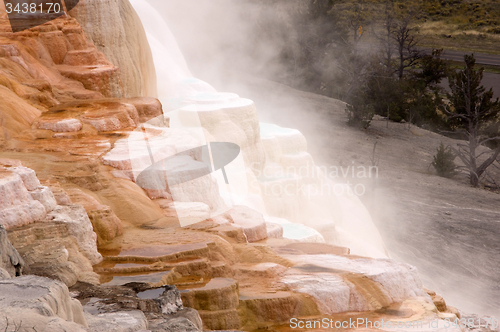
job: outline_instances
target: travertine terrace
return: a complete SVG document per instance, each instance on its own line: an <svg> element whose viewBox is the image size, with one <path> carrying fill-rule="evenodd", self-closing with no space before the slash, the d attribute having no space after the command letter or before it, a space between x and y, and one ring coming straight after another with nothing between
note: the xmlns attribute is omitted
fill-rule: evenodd
<svg viewBox="0 0 500 332"><path fill-rule="evenodd" d="M322 174L306 175L283 170L316 167L307 149L307 140L299 131L260 123L253 102L230 93L218 93L206 83L193 78L175 58L160 69L158 49L171 47L170 54L180 53L174 44L150 47L140 20L146 2L84 0L67 15L23 32L11 33L5 14L0 15L0 222L6 229L8 240L0 233L0 244L10 256L2 251L0 288L11 293L14 285L29 284L34 290L21 296L23 312L37 312L33 319L24 321L38 331L108 331L116 327L116 331L174 331L177 322L183 331L216 330L258 330L291 331L290 318L313 320L327 318L333 321L362 318L378 321L408 322L436 320L444 330L443 319L456 317L457 312L431 291L425 290L414 267L388 259L375 226L359 200L348 195L314 194L303 190L280 195L272 191L278 185L293 189L332 185ZM220 171L193 177L203 168L201 155L182 153L213 142L232 142L241 148L238 158L227 166L227 189ZM152 163L181 153L182 161L175 165L177 180L157 188L141 187L136 179ZM0 330L5 317L13 322L19 318L12 294L5 300L0 295ZM176 285L168 303L141 295L167 285ZM57 280L26 276L15 279L15 262L20 256L24 273ZM151 22L143 22L149 36ZM103 312L92 309L101 302ZM355 231L361 226L369 235ZM128 289L119 286L134 282ZM113 32L120 38L108 38Z"/></svg>

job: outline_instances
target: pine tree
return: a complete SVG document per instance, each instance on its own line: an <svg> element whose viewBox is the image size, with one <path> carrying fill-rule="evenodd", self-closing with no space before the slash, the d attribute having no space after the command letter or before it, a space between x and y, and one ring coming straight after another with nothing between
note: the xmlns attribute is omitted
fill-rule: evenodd
<svg viewBox="0 0 500 332"><path fill-rule="evenodd" d="M436 169L438 176L445 177L449 178L455 175L457 166L454 162L455 157L456 157L449 146L447 148L442 142L439 147L436 154L433 159L432 166Z"/></svg>

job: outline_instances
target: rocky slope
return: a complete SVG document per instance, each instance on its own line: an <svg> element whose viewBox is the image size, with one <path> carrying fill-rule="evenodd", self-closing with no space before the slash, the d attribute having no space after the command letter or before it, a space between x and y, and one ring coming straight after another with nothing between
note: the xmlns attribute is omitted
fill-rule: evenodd
<svg viewBox="0 0 500 332"><path fill-rule="evenodd" d="M380 321L440 321L458 317L435 293L424 290L414 267L383 258L384 248L374 228L369 237L354 236L356 227L372 227L359 200L342 195L312 195L305 193L276 195L266 190L277 185L291 188L327 184L324 175L280 174L288 166L314 165L301 132L259 123L254 104L233 94L218 94L197 79L186 80L183 92L204 89L202 94L183 96L176 105L142 95L151 88L137 89L143 82L151 80L148 65L125 72L145 41L138 31L138 42L126 46L130 58L111 58L98 51L76 19L67 15L25 32L12 34L2 15L0 39L0 60L2 135L0 158L0 222L7 230L9 242L0 228L3 275L0 305L0 330L13 323L15 329L23 316L23 326L41 331L141 331L184 331L241 329L249 331L260 329L290 330L290 318L313 319L326 318L341 322L353 317ZM224 177L204 173L203 152L196 147L220 141L236 144L242 149L235 163L226 165L232 195L224 196ZM177 155L168 180L158 181L154 172L141 183L140 176L152 163ZM76 17L91 30L89 19L101 2L86 0L76 8ZM125 36L138 24L135 18L105 27ZM113 2L106 4L126 17L133 14L125 0L117 9ZM101 31L89 31L95 44ZM246 199L236 204L241 186ZM22 269L24 274L38 275L10 278ZM187 107L175 113L169 113L181 104ZM151 181L161 187L147 186ZM264 174L265 166L272 171Z"/></svg>

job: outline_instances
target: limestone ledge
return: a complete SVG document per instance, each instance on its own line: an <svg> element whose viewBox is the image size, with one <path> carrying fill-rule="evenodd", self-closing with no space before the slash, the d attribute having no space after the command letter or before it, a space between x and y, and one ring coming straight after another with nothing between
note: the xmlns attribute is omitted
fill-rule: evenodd
<svg viewBox="0 0 500 332"><path fill-rule="evenodd" d="M18 161L2 159L0 163L0 186L0 224L8 230L11 239L15 248L19 250L26 263L26 269L44 275L50 275L43 266L42 261L51 268L54 276L70 285L80 279L89 281L96 280L92 275L92 265L102 261L102 256L97 252L96 236L86 211L82 206L73 204L59 205L50 188L41 185L34 171L21 165ZM60 231L53 232L59 227Z"/></svg>
<svg viewBox="0 0 500 332"><path fill-rule="evenodd" d="M11 279L0 280L0 292L2 296L0 299L0 329L7 331L16 327L25 329L29 329L33 327L38 331L68 331L83 332L88 326L84 316L82 306L78 300L71 298L67 287L61 282L41 277L33 276L24 276Z"/></svg>

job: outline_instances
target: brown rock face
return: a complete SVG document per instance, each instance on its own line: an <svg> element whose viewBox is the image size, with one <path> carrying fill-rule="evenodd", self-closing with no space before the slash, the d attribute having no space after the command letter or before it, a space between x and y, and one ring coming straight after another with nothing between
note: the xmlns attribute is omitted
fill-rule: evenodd
<svg viewBox="0 0 500 332"><path fill-rule="evenodd" d="M432 298L432 300L438 311L443 312L448 312L448 309L445 301L442 296L439 295L435 292L431 290L425 289L426 293Z"/></svg>
<svg viewBox="0 0 500 332"><path fill-rule="evenodd" d="M21 98L12 91L5 87L0 85L0 98L2 101L0 104L0 112L2 115L2 119L0 123L0 146L8 139L22 131L28 129L33 121L41 114L40 110L36 108Z"/></svg>
<svg viewBox="0 0 500 332"><path fill-rule="evenodd" d="M81 118L83 122L92 125L97 130L101 132L115 131L127 128L135 128L138 124L138 114L136 109L133 105L120 103L105 103L98 105L100 106L85 112Z"/></svg>
<svg viewBox="0 0 500 332"><path fill-rule="evenodd" d="M284 322L289 320L294 317L304 317L317 315L319 312L315 303L310 299L305 296L298 295L288 292L275 292L277 293L265 294L258 294L240 295L241 306L249 316L260 322Z"/></svg>
<svg viewBox="0 0 500 332"><path fill-rule="evenodd" d="M83 129L83 124L87 124L91 126L96 130L100 132L107 132L120 130L134 128L140 123L159 116L163 114L160 102L153 98L144 98L121 99L100 99L84 101L77 101L61 104L42 114L35 122L34 127L41 129L50 130L57 133L74 132L78 132Z"/></svg>
<svg viewBox="0 0 500 332"><path fill-rule="evenodd" d="M39 34L39 38L42 44L46 48L55 64L62 64L67 54L68 50L68 44L65 36L63 32L59 30L55 30L57 31L43 32Z"/></svg>
<svg viewBox="0 0 500 332"><path fill-rule="evenodd" d="M266 224L262 215L254 210L244 206L238 206L227 212L234 224L242 228L243 231L247 238L248 242L256 242L267 238L267 231Z"/></svg>
<svg viewBox="0 0 500 332"><path fill-rule="evenodd" d="M231 329L241 327L241 321L237 309L239 305L239 293L237 281L229 278L214 278L202 288L195 288L181 294L183 303L186 306L197 309L203 322L204 327L208 329Z"/></svg>
<svg viewBox="0 0 500 332"><path fill-rule="evenodd" d="M87 212L89 218L92 223L94 231L97 235L97 244L100 246L112 240L116 237L123 234L123 230L122 223L110 207L102 204L90 195L79 189L68 189L67 191L72 202L83 206Z"/></svg>
<svg viewBox="0 0 500 332"><path fill-rule="evenodd" d="M76 66L80 65L91 66L100 62L100 59L105 65L105 59L102 58L102 54L101 54L96 50L98 49L91 48L87 49L80 49L68 51L64 59L64 64L72 66Z"/></svg>
<svg viewBox="0 0 500 332"><path fill-rule="evenodd" d="M9 24L7 19L0 19L0 43L2 49L0 53L0 80L1 84L14 91L17 95L30 100L37 100L41 107L49 107L55 105L62 98L94 98L99 96L114 97L120 97L124 94L117 68L106 59L87 38L77 21L65 15L57 19L31 29L17 33L9 33Z"/></svg>
<svg viewBox="0 0 500 332"><path fill-rule="evenodd" d="M81 82L86 89L99 92L106 97L122 97L122 92L121 81L119 80L118 73L118 69L112 65L108 64L106 65L75 65L71 66L67 65L58 65L57 68L62 75L71 79Z"/></svg>
<svg viewBox="0 0 500 332"><path fill-rule="evenodd" d="M123 234L123 230L121 222L111 209L107 206L102 206L101 208L93 210L87 212L92 223L94 230L98 236L97 241L98 245L105 243L112 240L116 237Z"/></svg>
<svg viewBox="0 0 500 332"><path fill-rule="evenodd" d="M149 97L138 97L134 98L130 98L126 101L136 107L139 116L139 120L141 123L146 122L149 120L157 117L163 115L162 106L158 99Z"/></svg>
<svg viewBox="0 0 500 332"><path fill-rule="evenodd" d="M98 283L98 277L92 271L92 266L88 259L81 253L75 238L70 235L67 226L63 224L49 223L40 223L9 230L9 236L13 245L17 249L24 260L26 265L23 274L33 274L59 280L70 286L76 283L78 280L93 283Z"/></svg>

